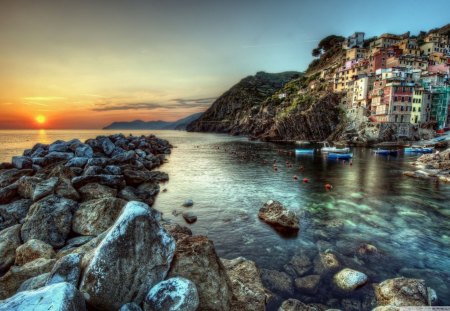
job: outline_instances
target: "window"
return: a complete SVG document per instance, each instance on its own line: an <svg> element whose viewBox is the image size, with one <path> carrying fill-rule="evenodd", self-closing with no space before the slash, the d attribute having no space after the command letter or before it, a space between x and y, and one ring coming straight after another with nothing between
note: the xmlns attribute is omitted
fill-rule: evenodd
<svg viewBox="0 0 450 311"><path fill-rule="evenodd" d="M397 102L397 96L394 97L394 102Z"/></svg>
<svg viewBox="0 0 450 311"><path fill-rule="evenodd" d="M411 102L411 97L408 97L408 102Z"/></svg>
<svg viewBox="0 0 450 311"><path fill-rule="evenodd" d="M416 112L416 108L414 106L413 108L413 112Z"/></svg>
<svg viewBox="0 0 450 311"><path fill-rule="evenodd" d="M421 107L419 107L418 110L418 112L421 112Z"/></svg>
<svg viewBox="0 0 450 311"><path fill-rule="evenodd" d="M397 106L394 105L393 107L393 111L396 111Z"/></svg>
<svg viewBox="0 0 450 311"><path fill-rule="evenodd" d="M405 99L402 95L401 100L402 103L403 101L404 103Z"/></svg>
<svg viewBox="0 0 450 311"><path fill-rule="evenodd" d="M403 106L399 106L401 107L401 111L404 111L404 106L402 105Z"/></svg>

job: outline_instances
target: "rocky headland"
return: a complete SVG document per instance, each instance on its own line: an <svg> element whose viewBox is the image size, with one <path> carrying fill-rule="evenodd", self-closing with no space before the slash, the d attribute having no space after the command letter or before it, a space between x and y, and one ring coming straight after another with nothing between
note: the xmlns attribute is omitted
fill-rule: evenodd
<svg viewBox="0 0 450 311"><path fill-rule="evenodd" d="M292 258L282 271L257 268L255 262L241 257L233 259L219 258L214 247L214 243L205 236L195 236L189 228L166 220L152 205L162 183L170 178L166 173L154 170L164 163L172 147L168 141L152 136L124 136L119 134L88 139L84 144L78 140L57 141L49 145L39 144L0 166L0 310L23 310L32 306L32 310L119 310L123 311L154 310L252 310L277 310L281 311L308 310L397 310L401 306L423 306L437 303L436 292L419 278L392 278L378 284L373 281L373 274L361 266L357 267L325 241L320 241L312 249L306 248ZM281 228L298 231L302 219L276 201L269 201L259 210L259 217L277 230ZM380 260L377 247L366 244L355 248L355 255ZM317 303L316 297L332 291L349 298L331 300L324 304ZM329 226L339 229L339 224L329 222Z"/></svg>
<svg viewBox="0 0 450 311"><path fill-rule="evenodd" d="M432 154L427 154L420 156L415 162L411 163L419 169L412 171L405 171L403 174L410 177L422 179L435 179L440 181L450 183L450 149L441 152L437 152Z"/></svg>

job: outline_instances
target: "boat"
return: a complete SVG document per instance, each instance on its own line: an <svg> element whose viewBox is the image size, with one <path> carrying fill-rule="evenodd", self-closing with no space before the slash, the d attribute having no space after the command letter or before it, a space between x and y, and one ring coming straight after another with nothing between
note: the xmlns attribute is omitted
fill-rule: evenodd
<svg viewBox="0 0 450 311"><path fill-rule="evenodd" d="M353 155L352 153L335 153L329 152L327 155L328 159L350 159L354 156Z"/></svg>
<svg viewBox="0 0 450 311"><path fill-rule="evenodd" d="M314 154L315 149L295 149L295 154Z"/></svg>
<svg viewBox="0 0 450 311"><path fill-rule="evenodd" d="M395 149L377 149L372 151L378 155L398 155L399 150Z"/></svg>
<svg viewBox="0 0 450 311"><path fill-rule="evenodd" d="M407 147L409 148L405 148L404 151L406 153L432 153L434 149L435 148L429 147Z"/></svg>
<svg viewBox="0 0 450 311"><path fill-rule="evenodd" d="M322 153L338 153L347 154L350 152L350 148L346 147L342 148L338 148L334 146L329 145L329 143L327 142L322 142L322 143L324 146L320 149Z"/></svg>

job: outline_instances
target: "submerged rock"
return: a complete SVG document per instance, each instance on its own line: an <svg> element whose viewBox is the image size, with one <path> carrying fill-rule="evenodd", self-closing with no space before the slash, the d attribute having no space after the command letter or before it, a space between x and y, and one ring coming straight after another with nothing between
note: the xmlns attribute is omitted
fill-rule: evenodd
<svg viewBox="0 0 450 311"><path fill-rule="evenodd" d="M413 279L400 277L400 278L389 279L384 281L377 285L374 285L376 299L379 306L428 306L428 292L424 280L418 279Z"/></svg>
<svg viewBox="0 0 450 311"><path fill-rule="evenodd" d="M181 205L185 207L190 207L194 205L194 203L192 199L187 199L189 200L185 200L183 204Z"/></svg>
<svg viewBox="0 0 450 311"><path fill-rule="evenodd" d="M322 308L317 307L313 306L310 306L298 300L292 298L284 301L283 302L278 310L279 311L322 311Z"/></svg>
<svg viewBox="0 0 450 311"><path fill-rule="evenodd" d="M271 290L282 295L286 295L288 296L293 294L294 290L293 281L291 277L287 273L278 271L277 270L261 269L261 278L265 286Z"/></svg>
<svg viewBox="0 0 450 311"><path fill-rule="evenodd" d="M144 301L144 311L157 311L161 310L170 311L196 311L199 305L199 299L197 290L195 284L189 280L181 277L174 277L161 282L155 285L149 292Z"/></svg>
<svg viewBox="0 0 450 311"><path fill-rule="evenodd" d="M294 282L296 288L300 293L311 294L315 294L317 291L320 283L320 279L321 279L320 275L307 275L309 276L299 277L301 278L296 278Z"/></svg>
<svg viewBox="0 0 450 311"><path fill-rule="evenodd" d="M191 224L197 221L197 217L194 213L190 212L186 212L182 213L182 215L183 217L187 223Z"/></svg>
<svg viewBox="0 0 450 311"><path fill-rule="evenodd" d="M127 304L122 305L119 311L142 311L141 307L138 304L134 303L125 303Z"/></svg>
<svg viewBox="0 0 450 311"><path fill-rule="evenodd" d="M241 257L239 257L231 260L221 259L221 260L225 267L232 284L233 298L231 311L254 311L265 310L266 302L269 296L269 295L262 283L260 275L260 271L254 262Z"/></svg>
<svg viewBox="0 0 450 311"><path fill-rule="evenodd" d="M232 297L232 286L224 266L217 255L215 251L213 243L205 236L188 236L177 241L176 251L168 277L175 277L179 276L189 279L195 283L198 291L200 303L198 310L212 310L223 311L230 310Z"/></svg>
<svg viewBox="0 0 450 311"><path fill-rule="evenodd" d="M334 275L333 279L334 283L340 290L345 291L352 291L364 285L368 280L368 276L363 273L349 268L345 268Z"/></svg>
<svg viewBox="0 0 450 311"><path fill-rule="evenodd" d="M287 272L290 273L293 271L293 276L302 276L308 273L313 267L313 265L309 257L305 254L297 254L299 255L294 255L287 265L284 267Z"/></svg>
<svg viewBox="0 0 450 311"><path fill-rule="evenodd" d="M260 208L258 215L260 219L269 224L277 228L298 231L299 229L299 219L297 215L293 212L285 208L280 202L272 200L267 201L262 208Z"/></svg>
<svg viewBox="0 0 450 311"><path fill-rule="evenodd" d="M88 304L100 309L119 309L125 302L132 302L141 303L144 297L153 286L165 278L175 251L175 243L172 237L159 225L156 213L152 213L147 205L139 202L129 202L124 208L122 213L97 248L89 264L85 270L79 288L88 295Z"/></svg>
<svg viewBox="0 0 450 311"><path fill-rule="evenodd" d="M66 283L59 283L54 285L44 287L40 289L20 292L8 299L0 302L0 311L20 311L24 310L43 311L53 310L64 311L85 311L86 307L83 295L73 285Z"/></svg>

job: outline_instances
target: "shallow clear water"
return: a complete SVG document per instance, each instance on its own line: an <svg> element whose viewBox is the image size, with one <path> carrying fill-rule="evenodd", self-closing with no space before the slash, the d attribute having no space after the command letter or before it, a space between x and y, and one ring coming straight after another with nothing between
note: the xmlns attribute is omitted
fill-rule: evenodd
<svg viewBox="0 0 450 311"><path fill-rule="evenodd" d="M180 205L188 198L194 200L194 206L188 209L198 215L198 221L190 226L194 233L208 235L214 242L219 256L227 258L242 256L255 261L262 268L281 270L293 255L306 250L314 255L318 248L335 251L343 265L365 272L372 283L399 276L424 278L429 286L437 291L441 305L450 305L450 186L432 181L418 180L402 176L402 170L410 168L409 164L415 157L390 157L374 156L369 149L355 148L353 164L329 161L319 156L296 156L278 152L279 148L290 152L294 146L249 141L245 138L213 134L203 134L172 131L151 131L158 136L169 140L175 147L169 161L160 168L169 174L171 180L161 187L168 190L159 194L154 206L164 213L164 217L184 224L182 217L172 215L174 210L181 211L188 210ZM57 139L88 138L113 133L112 131L0 131L0 161L4 161L30 147L37 142L49 143ZM259 208L269 199L278 200L301 216L301 228L297 237L284 237L259 220L257 216ZM344 296L332 290L327 280L323 280L319 292L311 297L298 292L292 295L306 302L330 303L332 298L339 302ZM379 252L376 256L359 256L356 250L363 242L376 246ZM358 300L371 285L367 285L349 296ZM279 170L274 172L271 163L276 158ZM149 131L130 131L134 134L149 134ZM325 183L333 185L332 191L326 191ZM293 162L293 168L287 168L285 161ZM293 175L299 175L299 181L292 180ZM309 178L309 183L301 182L304 177Z"/></svg>

